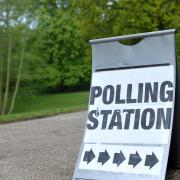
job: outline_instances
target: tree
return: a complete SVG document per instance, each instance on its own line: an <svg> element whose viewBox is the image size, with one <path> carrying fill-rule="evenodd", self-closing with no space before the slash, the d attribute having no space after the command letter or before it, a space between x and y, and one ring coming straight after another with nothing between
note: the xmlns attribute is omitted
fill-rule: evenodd
<svg viewBox="0 0 180 180"><path fill-rule="evenodd" d="M76 12L76 15L78 23L79 23L82 36L87 43L88 43L89 40L95 38L106 37L112 35L111 20L110 13L109 15L110 9L110 4L114 1L112 0L103 0L99 1L95 0L96 1L88 0L85 1L83 0L75 1L77 0L72 0L72 5Z"/></svg>
<svg viewBox="0 0 180 180"><path fill-rule="evenodd" d="M85 44L82 39L80 29L74 15L74 10L72 10L70 6L67 6L67 2L62 6L51 4L51 1L44 2L40 8L38 14L38 25L34 32L35 36L32 45L36 50L32 52L35 52L37 49L36 56L36 67L32 68L33 64L34 63L32 59L30 61L32 64L26 68L29 75L25 76L24 82L29 81L29 84L33 84L36 89L46 91L55 91L67 89L84 89L88 86L89 82L90 72L90 63L86 60L85 49Z"/></svg>
<svg viewBox="0 0 180 180"><path fill-rule="evenodd" d="M74 0L73 2L77 10L78 18L79 22L81 26L81 30L83 37L86 42L90 39L97 38L113 36L117 36L135 33L146 32L167 29L172 28L176 28L178 31L180 27L180 1L174 0L107 0L97 1L85 0L87 1L80 0L78 1ZM180 33L177 33L177 53L180 58Z"/></svg>
<svg viewBox="0 0 180 180"><path fill-rule="evenodd" d="M9 113L10 114L12 112L14 105L19 86L22 69L22 65L24 60L25 44L25 38L26 34L24 33L26 28L27 28L28 16L27 10L24 6L28 4L25 0L19 0L15 1L11 0L1 0L0 3L0 20L1 36L2 38L5 34L7 38L4 38L2 42L1 40L2 46L7 46L7 50L1 51L1 79L0 83L1 103L1 114ZM16 52L16 45L21 46L21 53L22 55L20 59L19 57L19 64L17 68L18 73L17 74L17 79L15 85L14 92L11 100L9 99L10 93L10 88L11 74L12 63L14 64L15 63L11 61L16 59L12 58L12 53ZM15 44L15 39L18 37L22 40L17 43L19 44ZM15 34L19 36L14 37ZM3 81L5 76L5 82ZM7 106L10 104L10 107ZM15 69L13 66L13 70Z"/></svg>
<svg viewBox="0 0 180 180"><path fill-rule="evenodd" d="M148 31L161 30L169 28L177 27L179 23L179 18L180 14L179 10L180 4L178 1L170 0L172 1L162 0L120 0L122 1L117 1L112 5L111 10L112 8L112 13L116 14L116 18L113 27L114 33L119 33L123 34L129 31L133 33L138 32L144 32Z"/></svg>
<svg viewBox="0 0 180 180"><path fill-rule="evenodd" d="M135 33L173 28L180 28L180 2L176 0L100 0L84 0L41 0L37 1L29 0L0 0L0 40L1 44L0 53L0 108L3 113L12 112L20 82L21 82L21 88L30 88L39 92L58 92L64 90L78 90L86 89L90 83L91 63L91 47L88 41L91 39L98 38ZM179 48L180 36L177 32L177 54L180 55L180 46Z"/></svg>

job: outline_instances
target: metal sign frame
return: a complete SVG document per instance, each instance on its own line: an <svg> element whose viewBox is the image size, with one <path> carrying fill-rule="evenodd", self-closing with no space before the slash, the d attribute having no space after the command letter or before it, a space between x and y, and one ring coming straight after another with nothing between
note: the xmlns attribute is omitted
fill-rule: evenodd
<svg viewBox="0 0 180 180"><path fill-rule="evenodd" d="M174 72L174 76L173 81L175 87L176 77L176 63L175 56L176 58L175 45L175 39L174 35L175 33L175 29L168 30L160 31L144 33L122 36L107 38L93 40L89 40L92 46L92 57L93 61L92 68L92 73L103 70L109 69L114 70L120 67L121 68L134 67L136 68L144 66L147 67L157 66L163 64L168 64L173 65ZM173 119L174 111L174 102L173 104L173 110L171 120L171 124L170 133L167 145L158 144L157 146L162 146L164 150L163 163L160 174L159 176L147 175L138 175L132 174L107 172L86 170L79 169L79 165L84 146L84 138L83 139L81 146L74 173L73 180L115 180L120 178L123 180L128 180L132 179L145 180L145 179L152 180L164 180L166 172L169 151L172 131ZM132 58L127 57L128 52L132 51L127 47L131 47L118 43L122 40L134 39L138 38L144 38L141 42L135 45L136 46L135 51L139 51L139 55L137 56L132 53ZM175 88L174 86L173 97L173 103L175 100ZM165 48L161 48L165 42L166 45ZM86 132L86 128L85 127L84 136ZM133 59L135 57L136 61Z"/></svg>

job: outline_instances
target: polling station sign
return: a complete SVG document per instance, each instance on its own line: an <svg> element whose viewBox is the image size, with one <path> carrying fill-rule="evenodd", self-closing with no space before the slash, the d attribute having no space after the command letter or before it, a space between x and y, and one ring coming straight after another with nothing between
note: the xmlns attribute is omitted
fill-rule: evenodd
<svg viewBox="0 0 180 180"><path fill-rule="evenodd" d="M176 81L175 76L176 72L175 61L174 30L169 30L114 38L100 39L92 42L93 50L93 67L89 103L85 133L73 178L75 180L86 179L101 180L120 179L124 180L131 179L146 180L144 179L164 180L165 176L172 130L174 111L175 87ZM145 37L140 43L133 46L127 46L120 44L118 40L134 37Z"/></svg>

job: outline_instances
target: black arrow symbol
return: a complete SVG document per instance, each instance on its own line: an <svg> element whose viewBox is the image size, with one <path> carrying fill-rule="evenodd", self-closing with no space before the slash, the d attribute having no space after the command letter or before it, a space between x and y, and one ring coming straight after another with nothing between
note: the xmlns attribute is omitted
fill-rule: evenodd
<svg viewBox="0 0 180 180"><path fill-rule="evenodd" d="M139 164L142 160L137 151L136 150L136 154L130 154L129 162L128 163L129 165L133 165L133 168Z"/></svg>
<svg viewBox="0 0 180 180"><path fill-rule="evenodd" d="M126 160L126 159L123 153L122 152L121 150L120 153L115 153L114 155L113 164L117 164L118 167L122 162Z"/></svg>
<svg viewBox="0 0 180 180"><path fill-rule="evenodd" d="M159 161L154 153L152 151L152 155L146 155L145 166L149 166L150 169L159 162Z"/></svg>
<svg viewBox="0 0 180 180"><path fill-rule="evenodd" d="M98 162L101 163L102 163L102 165L106 163L110 158L110 157L107 151L105 149L105 152L100 152L99 155Z"/></svg>
<svg viewBox="0 0 180 180"><path fill-rule="evenodd" d="M93 151L92 152L92 148L90 151L86 151L84 155L83 161L87 162L88 165L95 157L95 155Z"/></svg>

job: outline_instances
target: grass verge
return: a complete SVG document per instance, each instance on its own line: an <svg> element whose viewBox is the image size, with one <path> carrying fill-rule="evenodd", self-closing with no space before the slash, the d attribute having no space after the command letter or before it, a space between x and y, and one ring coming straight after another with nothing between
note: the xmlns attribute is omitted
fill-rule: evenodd
<svg viewBox="0 0 180 180"><path fill-rule="evenodd" d="M0 116L0 123L7 123L25 120L51 116L63 113L78 111L87 109L88 101L88 92L77 92L75 93L66 93L51 95L26 96L22 95L18 96L15 109L14 110L13 114L9 115L4 115Z"/></svg>
<svg viewBox="0 0 180 180"><path fill-rule="evenodd" d="M63 108L50 110L46 110L38 112L31 112L27 113L29 112L23 113L16 113L9 115L4 115L0 116L0 121L1 125L3 123L9 123L13 122L22 121L26 120L39 118L52 116L55 115L62 113L74 112L77 111L84 110L88 107L84 106L80 106L78 107L64 108L63 110Z"/></svg>

